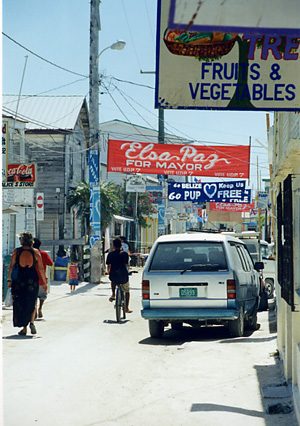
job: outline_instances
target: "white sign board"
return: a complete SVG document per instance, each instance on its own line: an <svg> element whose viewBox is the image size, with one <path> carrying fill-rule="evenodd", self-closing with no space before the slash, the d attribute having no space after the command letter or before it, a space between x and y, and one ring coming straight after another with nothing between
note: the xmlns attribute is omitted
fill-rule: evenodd
<svg viewBox="0 0 300 426"><path fill-rule="evenodd" d="M225 31L235 32L277 35L287 35L300 36L300 5L299 0L200 0L191 0L187 1L177 0L171 0L169 12L169 28L176 29L186 29L188 26L190 31Z"/></svg>
<svg viewBox="0 0 300 426"><path fill-rule="evenodd" d="M6 182L7 178L7 165L8 159L7 161L8 155L8 148L9 138L8 121L3 120L2 123L2 182Z"/></svg>
<svg viewBox="0 0 300 426"><path fill-rule="evenodd" d="M36 217L37 221L41 221L44 220L44 193L37 193L36 196Z"/></svg>
<svg viewBox="0 0 300 426"><path fill-rule="evenodd" d="M133 176L128 176L126 182L126 191L129 192L137 192L142 193L146 192L146 181L144 177L135 175Z"/></svg>
<svg viewBox="0 0 300 426"><path fill-rule="evenodd" d="M216 32L215 30L195 32L168 28L168 22L171 0L159 0L158 16L156 76L155 107L169 109L195 109L258 110L300 110L300 85L298 77L300 70L300 39L290 35L285 36L257 35L248 33Z"/></svg>

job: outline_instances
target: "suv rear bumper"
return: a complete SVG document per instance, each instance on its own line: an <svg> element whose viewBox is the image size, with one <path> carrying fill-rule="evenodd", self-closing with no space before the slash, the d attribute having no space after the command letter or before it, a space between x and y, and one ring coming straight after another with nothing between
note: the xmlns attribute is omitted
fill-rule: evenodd
<svg viewBox="0 0 300 426"><path fill-rule="evenodd" d="M159 308L152 309L142 309L141 314L144 319L163 320L170 320L168 321L177 320L234 320L238 318L239 313L239 309L214 309L192 308L179 309L177 308L172 309L172 308L167 309Z"/></svg>

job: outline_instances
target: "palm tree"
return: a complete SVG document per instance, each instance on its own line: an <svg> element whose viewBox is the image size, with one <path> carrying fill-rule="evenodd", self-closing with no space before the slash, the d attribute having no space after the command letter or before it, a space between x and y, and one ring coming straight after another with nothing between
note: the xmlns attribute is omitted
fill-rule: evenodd
<svg viewBox="0 0 300 426"><path fill-rule="evenodd" d="M90 191L89 182L85 181L79 182L77 188L71 188L67 197L69 206L75 208L76 212L76 217L81 219L82 225L84 226L85 232L89 232L90 222ZM100 213L101 221L101 230L105 230L111 222L114 214L118 213L120 206L120 199L117 194L116 185L112 182L100 182L101 215Z"/></svg>
<svg viewBox="0 0 300 426"><path fill-rule="evenodd" d="M85 181L81 182L78 182L78 186L75 188L70 188L69 193L67 199L69 207L71 208L73 207L76 211L76 217L80 219L84 230L84 234L89 233L89 229L90 207L90 194L89 183Z"/></svg>

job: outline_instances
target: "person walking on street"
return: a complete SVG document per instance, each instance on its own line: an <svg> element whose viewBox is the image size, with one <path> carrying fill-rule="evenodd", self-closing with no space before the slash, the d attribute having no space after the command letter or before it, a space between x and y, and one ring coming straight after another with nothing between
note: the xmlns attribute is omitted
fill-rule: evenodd
<svg viewBox="0 0 300 426"><path fill-rule="evenodd" d="M120 236L119 238L120 238L123 251L127 252L130 256L130 246L128 242L124 236Z"/></svg>
<svg viewBox="0 0 300 426"><path fill-rule="evenodd" d="M47 298L47 291L44 290L43 285L43 281L39 271L37 271L39 276L39 287L38 294L39 304L39 308L37 312L37 305L36 303L35 314L35 318L43 318L43 314L42 309L44 303ZM46 275L47 266L52 266L53 262L51 258L48 253L42 250L40 250L41 242L38 238L34 238L33 248L34 248L38 249L41 255L43 266ZM47 279L47 285L48 283L48 277Z"/></svg>
<svg viewBox="0 0 300 426"><path fill-rule="evenodd" d="M71 292L74 291L75 291L75 287L78 286L78 262L76 258L73 258L69 267L69 283Z"/></svg>
<svg viewBox="0 0 300 426"><path fill-rule="evenodd" d="M11 288L13 300L13 323L14 327L24 327L18 334L24 336L27 334L27 327L30 323L31 334L36 334L36 328L34 324L35 307L38 294L39 282L38 270L42 278L44 290L47 291L47 281L43 266L40 251L32 247L33 243L33 235L28 231L22 231L19 236L21 247L13 249L8 275L8 280L7 287Z"/></svg>
<svg viewBox="0 0 300 426"><path fill-rule="evenodd" d="M117 285L121 285L124 292L126 296L126 313L133 313L129 308L130 293L129 286L128 261L129 261L128 253L120 250L122 246L120 237L113 240L113 251L109 252L107 258L106 262L107 266L107 273L111 282L112 294L108 301L112 302L115 298L115 290Z"/></svg>

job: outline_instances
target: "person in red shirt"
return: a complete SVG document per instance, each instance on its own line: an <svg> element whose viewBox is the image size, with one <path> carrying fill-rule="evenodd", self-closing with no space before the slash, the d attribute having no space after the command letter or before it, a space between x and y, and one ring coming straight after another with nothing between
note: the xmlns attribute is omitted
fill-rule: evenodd
<svg viewBox="0 0 300 426"><path fill-rule="evenodd" d="M74 258L72 261L70 266L69 267L69 283L71 292L75 290L75 288L78 284L78 263L77 259Z"/></svg>
<svg viewBox="0 0 300 426"><path fill-rule="evenodd" d="M33 318L43 318L43 314L42 309L44 303L47 298L47 291L45 291L43 287L43 283L42 279L38 270L39 282L39 293L38 291L39 306L38 313L37 310L37 302ZM42 258L43 267L46 274L47 265L48 266L54 265L53 264L53 262L48 253L42 250L40 250L41 242L38 238L34 238L34 242L33 247L39 250ZM48 282L48 277L47 279L47 284Z"/></svg>

